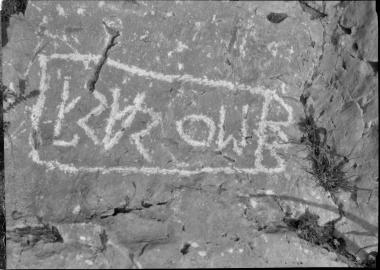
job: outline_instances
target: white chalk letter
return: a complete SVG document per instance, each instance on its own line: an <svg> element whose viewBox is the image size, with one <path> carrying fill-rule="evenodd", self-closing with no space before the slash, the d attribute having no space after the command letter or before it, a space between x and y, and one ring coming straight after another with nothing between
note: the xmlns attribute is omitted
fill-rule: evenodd
<svg viewBox="0 0 380 270"><path fill-rule="evenodd" d="M118 101L120 97L120 89L118 88L109 90L113 93L113 102L111 105L111 109L109 117L107 121L107 125L105 130L106 134L103 140L103 145L104 143L105 150L108 150L118 143L121 138L123 134L125 129L130 127L132 123L135 118L137 112L142 110L142 104L145 98L145 93L137 94L133 102L134 103L132 106L128 106L122 111L119 110L119 105ZM122 129L116 132L115 132L115 136L111 137L113 127L116 121L120 120L127 115L128 114L128 116L121 124Z"/></svg>
<svg viewBox="0 0 380 270"><path fill-rule="evenodd" d="M69 97L69 78L67 77L66 76L63 84L63 88L62 95L61 94L62 101L59 107L59 110L57 120L54 129L54 137L58 137L61 134L62 124L65 114L69 113L76 105L80 99L82 97L79 97L79 96L74 99L68 104L66 104ZM79 141L79 136L75 133L74 136L72 140L68 142L67 141L59 140L55 140L54 139L53 144L57 146L65 146L63 147L75 146Z"/></svg>
<svg viewBox="0 0 380 270"><path fill-rule="evenodd" d="M237 153L238 155L242 155L243 149L246 145L247 129L247 121L248 105L243 106L242 111L242 124L241 131L242 135L241 137L240 148L239 145L238 140L230 134L226 139L224 139L225 135L225 119L226 111L224 106L222 104L220 111L220 119L218 127L219 127L219 131L217 143L217 150L221 150L225 148L231 141L233 145L233 151Z"/></svg>
<svg viewBox="0 0 380 270"><path fill-rule="evenodd" d="M204 115L196 115L192 114L194 115L189 115L184 117L183 119L176 122L177 131L182 139L189 144L195 147L211 146L210 145L212 140L214 136L216 127L212 119ZM202 141L192 139L189 135L185 134L183 127L184 122L188 121L188 120L192 122L196 121L200 121L204 122L207 126L209 130L209 133L208 138Z"/></svg>
<svg viewBox="0 0 380 270"><path fill-rule="evenodd" d="M144 103L144 108L140 111L143 113L149 114L152 120L152 122L147 125L146 129L139 131L141 132L133 133L130 137L131 141L135 143L137 149L140 153L148 162L152 162L152 159L147 150L143 145L141 141L144 136L148 135L153 128L159 125L159 124L162 120L161 114L158 112L153 112L155 111L151 108L147 108ZM127 118L124 122L129 123L132 121Z"/></svg>
<svg viewBox="0 0 380 270"><path fill-rule="evenodd" d="M95 98L99 100L100 104L92 110L85 116L77 121L78 125L83 128L88 137L93 141L95 145L99 144L99 140L95 134L95 133L94 129L93 129L87 125L88 120L93 116L98 116L104 111L107 106L107 101L105 96L99 92L95 90L93 93Z"/></svg>

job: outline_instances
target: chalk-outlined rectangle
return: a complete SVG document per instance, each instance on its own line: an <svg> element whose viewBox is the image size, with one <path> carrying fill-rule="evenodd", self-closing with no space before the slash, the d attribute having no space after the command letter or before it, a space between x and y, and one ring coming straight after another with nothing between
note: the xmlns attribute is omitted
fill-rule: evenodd
<svg viewBox="0 0 380 270"><path fill-rule="evenodd" d="M276 154L275 149L287 147L287 145L275 143L269 144L265 143L265 129L268 127L278 132L283 139L287 138L280 128L291 125L293 122L292 108L277 94L275 90L266 89L262 87L252 87L242 84L237 85L231 82L222 80L213 80L206 78L198 78L187 74L181 75L165 74L153 71L146 70L133 65L128 65L112 59L108 58L106 64L117 69L122 70L131 75L153 79L171 83L175 81L185 83L195 84L211 88L222 88L228 91L248 91L253 94L258 94L264 97L261 119L257 133L259 138L258 147L255 153L257 157L254 168L226 167L205 167L190 170L181 168L177 168L143 167L124 166L108 167L96 166L92 167L88 166L77 166L71 163L62 163L56 160L41 160L38 150L35 147L33 141L33 132L39 130L39 123L46 100L46 93L49 89L48 81L47 66L48 62L57 59L76 62L81 62L86 65L91 62L95 63L100 59L101 55L83 54L56 54L48 55L40 54L38 58L41 70L40 85L40 94L35 105L33 106L31 117L32 127L29 140L32 149L29 155L35 163L44 166L49 170L57 169L67 173L90 172L94 173L99 172L105 174L109 173L132 174L137 174L156 175L154 174L187 176L196 175L202 173L217 174L221 173L228 174L242 173L252 175L260 173L279 173L285 170L285 162ZM265 120L268 113L268 105L273 100L277 101L288 113L288 117L287 121L280 122ZM273 156L277 159L279 166L275 168L266 168L261 164L262 156L262 148L265 144Z"/></svg>

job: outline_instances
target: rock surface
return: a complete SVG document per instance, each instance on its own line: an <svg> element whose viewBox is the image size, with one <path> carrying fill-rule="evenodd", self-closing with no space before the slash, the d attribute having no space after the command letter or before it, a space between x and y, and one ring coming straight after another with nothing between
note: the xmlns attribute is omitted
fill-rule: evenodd
<svg viewBox="0 0 380 270"><path fill-rule="evenodd" d="M25 15L12 16L8 30L9 43L3 49L3 82L11 92L25 94L37 90L38 96L26 99L7 111L4 118L11 123L5 139L7 231L7 268L87 268L341 266L364 261L370 251L377 251L378 223L378 121L377 18L374 2L278 2L128 1L29 1ZM334 193L341 205L308 174L307 149L295 143L302 135L296 123L305 114L300 95L308 95L307 106L313 106L318 124L328 130L327 143L350 161L344 167L357 191ZM355 259L346 258L339 253L303 239L284 223L284 217L298 218L306 209L318 215L320 226L337 218L336 232L345 242L345 248Z"/></svg>

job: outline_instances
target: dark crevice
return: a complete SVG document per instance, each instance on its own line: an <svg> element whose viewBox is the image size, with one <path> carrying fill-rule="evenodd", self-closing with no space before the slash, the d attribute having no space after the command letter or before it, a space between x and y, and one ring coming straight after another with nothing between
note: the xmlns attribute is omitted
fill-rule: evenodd
<svg viewBox="0 0 380 270"><path fill-rule="evenodd" d="M163 201L165 202L159 202L155 204L157 205L165 205L169 203L168 201Z"/></svg>
<svg viewBox="0 0 380 270"><path fill-rule="evenodd" d="M149 208L156 206L168 205L167 204L171 201L167 201L154 203L147 202L143 200L142 202L141 200L141 207L128 207L128 204L126 204L122 206L114 208L112 214L105 215L101 215L100 218L103 219L107 218L111 216L115 216L121 214L125 214L130 213L136 211L142 211Z"/></svg>
<svg viewBox="0 0 380 270"><path fill-rule="evenodd" d="M271 23L275 23L276 24L280 23L285 20L288 16L286 13L276 13L272 12L270 13L266 16L267 20L271 22Z"/></svg>
<svg viewBox="0 0 380 270"><path fill-rule="evenodd" d="M354 42L352 46L352 48L354 51L358 51L359 47L357 43L358 42Z"/></svg>
<svg viewBox="0 0 380 270"><path fill-rule="evenodd" d="M117 216L115 215L129 213L133 211L139 211L143 209L143 208L138 207L132 208L120 207L116 207L118 208L114 208L114 212L113 212L112 216ZM100 218L105 218L109 216L103 216Z"/></svg>
<svg viewBox="0 0 380 270"><path fill-rule="evenodd" d="M347 66L345 61L343 59L342 62L342 68L345 70L347 70Z"/></svg>
<svg viewBox="0 0 380 270"><path fill-rule="evenodd" d="M319 19L323 18L327 16L328 15L312 7L304 1L299 1L300 4L303 11L309 13L311 15L310 19L312 20Z"/></svg>
<svg viewBox="0 0 380 270"><path fill-rule="evenodd" d="M181 249L180 252L183 254L181 255L186 255L188 253L191 246L191 244L187 243L185 243Z"/></svg>
<svg viewBox="0 0 380 270"><path fill-rule="evenodd" d="M141 206L144 208L149 208L154 205L151 203L149 203L143 200L142 202L141 200Z"/></svg>
<svg viewBox="0 0 380 270"><path fill-rule="evenodd" d="M12 15L20 13L24 14L27 6L28 0L3 0L1 14L1 33L2 47L4 47L8 42L7 27L8 29L10 19Z"/></svg>
<svg viewBox="0 0 380 270"><path fill-rule="evenodd" d="M104 22L103 23L104 25L108 34L111 36L109 41L101 57L101 58L95 68L92 77L88 80L87 85L88 90L92 93L95 89L95 86L99 78L100 74L100 72L107 59L109 55L110 50L117 44L116 42L116 38L120 36L120 32L110 27Z"/></svg>
<svg viewBox="0 0 380 270"><path fill-rule="evenodd" d="M352 31L351 28L342 26L339 22L338 24L345 34L350 35L351 35Z"/></svg>
<svg viewBox="0 0 380 270"><path fill-rule="evenodd" d="M169 201L165 201L161 202L151 203L144 200L142 200L141 205L145 208L149 208L153 206L160 206L165 205L169 203Z"/></svg>
<svg viewBox="0 0 380 270"><path fill-rule="evenodd" d="M228 57L227 56L225 63L230 66L232 66L232 63Z"/></svg>
<svg viewBox="0 0 380 270"><path fill-rule="evenodd" d="M367 62L371 67L374 72L374 73L378 73L378 62L376 61L367 61Z"/></svg>
<svg viewBox="0 0 380 270"><path fill-rule="evenodd" d="M58 242L63 243L63 239L57 228L54 226L50 226L47 224L40 226L29 226L18 228L14 228L16 229L7 232L7 239L21 244L21 246L32 247L38 242L41 241L45 243L51 243Z"/></svg>
<svg viewBox="0 0 380 270"><path fill-rule="evenodd" d="M230 162L236 162L236 160L228 156L224 155L222 155L223 157L224 158Z"/></svg>

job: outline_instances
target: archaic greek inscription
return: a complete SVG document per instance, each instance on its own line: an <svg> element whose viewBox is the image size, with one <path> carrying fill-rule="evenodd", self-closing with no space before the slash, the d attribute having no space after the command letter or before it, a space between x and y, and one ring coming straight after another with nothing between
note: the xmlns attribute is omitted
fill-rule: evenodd
<svg viewBox="0 0 380 270"><path fill-rule="evenodd" d="M63 71L60 65L72 66L79 70L98 60L100 56L75 54L54 54L49 56L40 55L41 80L40 84L41 94L33 108L31 119L33 129L38 130L43 122L50 122L54 124L53 142L42 154L32 146L31 157L36 163L44 165L49 169L57 169L72 173L83 171L109 173L113 172L125 174L131 173L192 175L199 173L245 173L249 174L266 173L277 173L285 170L285 162L278 153L286 148L287 137L283 128L292 124L292 109L274 90L244 85L235 85L231 82L194 77L188 74L180 75L169 75L147 70L111 59L107 61L104 73L105 79L100 79L95 90L90 94L85 88L85 80L80 73L69 70ZM172 84L181 85L174 94L170 90ZM66 150L78 158L70 159L65 157ZM62 160L56 156L55 152L62 153ZM60 87L52 87L53 83ZM105 160L104 164L99 160Z"/></svg>

